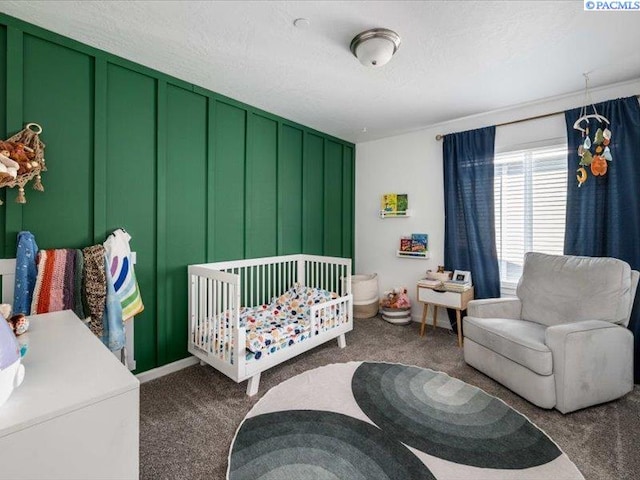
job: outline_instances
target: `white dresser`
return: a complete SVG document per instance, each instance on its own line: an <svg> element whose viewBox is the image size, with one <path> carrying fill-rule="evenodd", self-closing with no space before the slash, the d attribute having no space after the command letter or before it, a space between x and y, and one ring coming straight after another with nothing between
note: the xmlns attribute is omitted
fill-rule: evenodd
<svg viewBox="0 0 640 480"><path fill-rule="evenodd" d="M139 382L70 310L30 317L31 326L28 333L29 349L23 360L26 372L24 382L0 408L0 479L68 479L137 479L139 471Z"/></svg>

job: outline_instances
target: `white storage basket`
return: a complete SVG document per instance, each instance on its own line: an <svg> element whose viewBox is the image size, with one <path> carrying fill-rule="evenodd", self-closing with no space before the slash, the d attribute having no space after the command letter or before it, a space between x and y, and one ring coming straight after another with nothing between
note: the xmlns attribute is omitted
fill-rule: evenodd
<svg viewBox="0 0 640 480"><path fill-rule="evenodd" d="M378 311L379 298L378 289L378 279L377 274L361 274L352 276L352 288L354 311L354 317L362 319L371 318L377 315Z"/></svg>

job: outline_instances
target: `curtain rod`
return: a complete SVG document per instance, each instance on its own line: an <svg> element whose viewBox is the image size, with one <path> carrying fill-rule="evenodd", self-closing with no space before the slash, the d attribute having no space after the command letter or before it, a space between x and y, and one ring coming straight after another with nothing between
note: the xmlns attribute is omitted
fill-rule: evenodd
<svg viewBox="0 0 640 480"><path fill-rule="evenodd" d="M564 114L564 111L556 111L558 112L549 113L521 119L502 123L495 125L497 127L515 124L527 121L530 121L545 118L562 114ZM436 141L439 141L443 139L445 135L443 134L437 134L435 137ZM640 98L640 93L636 97Z"/></svg>

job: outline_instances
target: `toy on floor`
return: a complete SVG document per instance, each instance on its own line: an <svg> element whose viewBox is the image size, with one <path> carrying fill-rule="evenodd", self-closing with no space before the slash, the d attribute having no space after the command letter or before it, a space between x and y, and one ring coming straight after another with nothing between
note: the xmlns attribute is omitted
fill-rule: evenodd
<svg viewBox="0 0 640 480"><path fill-rule="evenodd" d="M390 323L398 325L407 325L411 323L411 303L407 293L407 289L403 287L398 287L388 291L385 291L380 301L380 306L383 319Z"/></svg>

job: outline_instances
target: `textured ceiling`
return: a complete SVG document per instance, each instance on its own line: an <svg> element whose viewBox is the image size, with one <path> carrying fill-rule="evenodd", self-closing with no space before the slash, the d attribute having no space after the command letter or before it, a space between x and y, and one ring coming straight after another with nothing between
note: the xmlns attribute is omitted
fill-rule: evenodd
<svg viewBox="0 0 640 480"><path fill-rule="evenodd" d="M448 120L580 90L583 86L582 72L591 72L592 87L640 77L640 12L584 12L582 1L400 2L237 1L233 2L161 1L0 1L0 11L72 38L355 143L405 132ZM403 40L399 51L387 66L376 69L362 67L349 51L350 39L361 31L374 27L388 27L398 32ZM293 20L299 17L309 18L310 26L305 30L293 27Z"/></svg>

